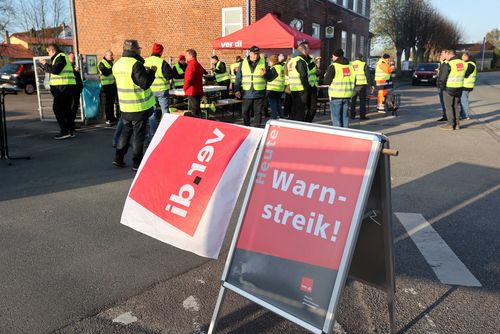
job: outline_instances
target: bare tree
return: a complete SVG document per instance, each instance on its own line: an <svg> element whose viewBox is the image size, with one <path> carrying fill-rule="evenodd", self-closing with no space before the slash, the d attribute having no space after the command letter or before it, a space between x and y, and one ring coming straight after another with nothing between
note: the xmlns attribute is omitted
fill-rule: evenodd
<svg viewBox="0 0 500 334"><path fill-rule="evenodd" d="M10 24L12 19L13 19L15 14L15 10L11 0L0 0L0 32L5 32Z"/></svg>

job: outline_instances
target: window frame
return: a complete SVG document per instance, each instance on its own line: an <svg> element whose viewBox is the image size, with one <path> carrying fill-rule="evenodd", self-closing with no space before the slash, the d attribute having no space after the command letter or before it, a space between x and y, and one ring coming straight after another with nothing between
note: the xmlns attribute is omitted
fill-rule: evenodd
<svg viewBox="0 0 500 334"><path fill-rule="evenodd" d="M221 36L224 37L230 34L226 34L225 29L228 25L231 26L237 26L237 24L233 23L226 23L225 21L226 17L225 14L229 12L239 10L239 29L234 30L236 31L239 30L243 28L243 7L225 7L221 8L221 25L222 27Z"/></svg>

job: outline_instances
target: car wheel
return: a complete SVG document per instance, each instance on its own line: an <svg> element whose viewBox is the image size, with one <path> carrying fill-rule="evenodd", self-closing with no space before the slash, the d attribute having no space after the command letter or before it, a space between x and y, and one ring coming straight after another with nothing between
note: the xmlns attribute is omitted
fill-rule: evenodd
<svg viewBox="0 0 500 334"><path fill-rule="evenodd" d="M26 94L31 95L35 93L36 92L36 88L34 84L33 83L29 83L25 86L24 90Z"/></svg>

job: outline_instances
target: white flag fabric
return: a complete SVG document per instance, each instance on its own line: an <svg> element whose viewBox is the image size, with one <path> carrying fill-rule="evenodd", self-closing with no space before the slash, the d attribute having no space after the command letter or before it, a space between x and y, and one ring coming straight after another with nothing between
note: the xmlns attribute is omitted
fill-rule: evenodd
<svg viewBox="0 0 500 334"><path fill-rule="evenodd" d="M121 219L121 223L158 240L205 257L217 258L241 188L263 131L262 129L245 127L221 122L210 121L189 117L171 115L167 114L163 118L138 170L127 197Z"/></svg>

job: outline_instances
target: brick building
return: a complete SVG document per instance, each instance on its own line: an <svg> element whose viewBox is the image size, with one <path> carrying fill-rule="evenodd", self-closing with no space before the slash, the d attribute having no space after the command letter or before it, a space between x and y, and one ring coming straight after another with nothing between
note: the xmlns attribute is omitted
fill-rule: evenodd
<svg viewBox="0 0 500 334"><path fill-rule="evenodd" d="M121 54L122 44L125 39L137 39L143 47L143 55L149 55L151 46L155 41L165 46L164 56L174 59L187 48L195 48L198 52L198 58L203 65L207 66L213 51L211 47L214 39L231 33L261 18L270 12L274 14L283 21L306 33L322 39L321 57L328 59L327 55L337 48L343 48L348 58L357 53L369 54L369 24L370 0L215 0L211 1L175 0L152 0L140 2L129 0L109 0L104 6L101 0L75 0L75 8L80 54L98 54L100 58L107 49L111 49L117 55ZM235 52L217 52L226 62L232 62ZM325 33L328 26L334 27L334 38L325 38Z"/></svg>

